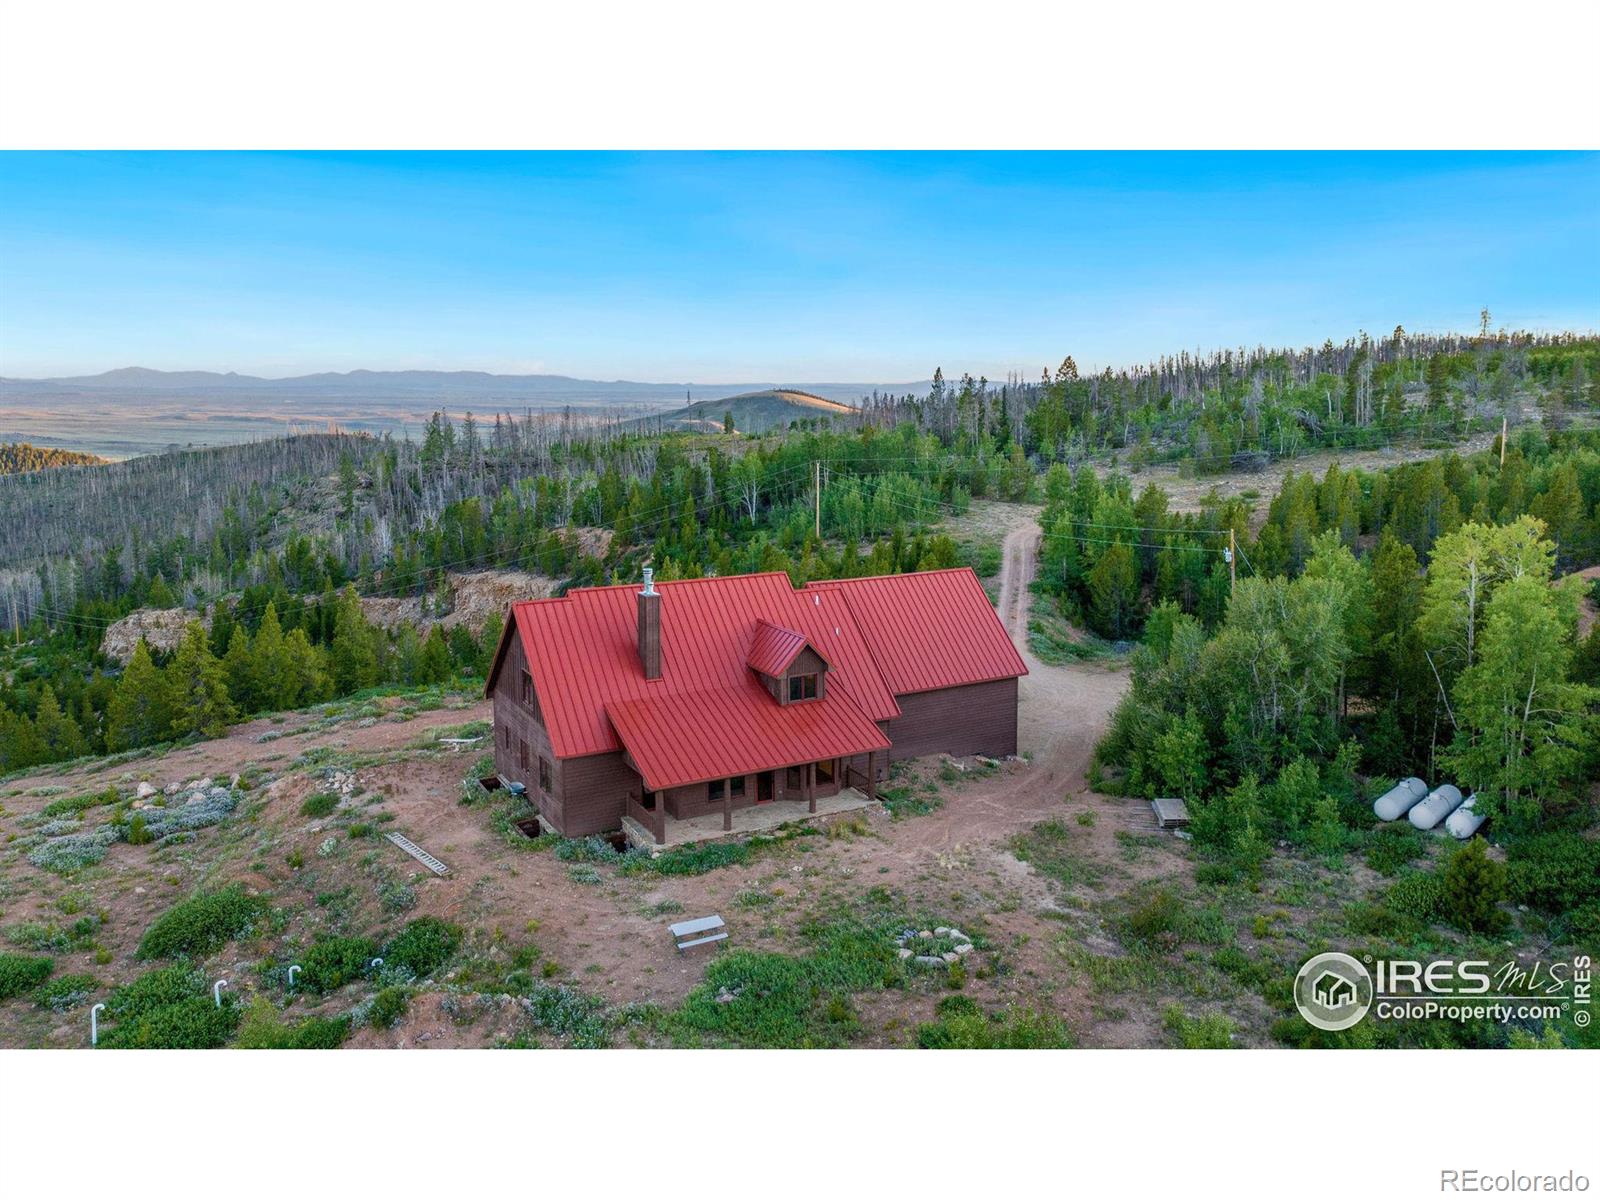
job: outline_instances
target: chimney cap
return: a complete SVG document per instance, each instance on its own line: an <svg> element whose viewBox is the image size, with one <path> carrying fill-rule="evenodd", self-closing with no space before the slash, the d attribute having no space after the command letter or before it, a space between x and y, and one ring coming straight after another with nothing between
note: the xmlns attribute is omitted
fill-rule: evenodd
<svg viewBox="0 0 1600 1200"><path fill-rule="evenodd" d="M646 565L643 569L643 588L640 595L653 595L657 594L653 581L653 568Z"/></svg>

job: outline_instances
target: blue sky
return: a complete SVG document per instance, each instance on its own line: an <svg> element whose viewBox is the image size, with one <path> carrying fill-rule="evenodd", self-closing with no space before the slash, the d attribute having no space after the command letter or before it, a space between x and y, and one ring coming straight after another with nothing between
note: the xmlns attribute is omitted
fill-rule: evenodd
<svg viewBox="0 0 1600 1200"><path fill-rule="evenodd" d="M0 155L0 375L82 374L127 365L279 375L357 368L459 368L696 383L915 380L932 371L1034 375L1071 352L1081 365L1121 365L1188 348L1317 342L1367 331L1473 329L1485 304L1498 324L1541 329L1600 327L1600 154L564 154L13 153Z"/></svg>

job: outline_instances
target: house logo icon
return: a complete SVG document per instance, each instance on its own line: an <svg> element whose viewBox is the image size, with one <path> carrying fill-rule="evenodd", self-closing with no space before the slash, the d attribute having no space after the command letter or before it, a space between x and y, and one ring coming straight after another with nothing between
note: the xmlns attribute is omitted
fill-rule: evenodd
<svg viewBox="0 0 1600 1200"><path fill-rule="evenodd" d="M1294 981L1294 997L1298 1009L1308 1023L1319 1029L1335 1032L1352 1027L1365 1016L1372 1003L1373 989L1371 977L1365 965L1350 955L1338 952L1329 952L1314 956L1301 967Z"/></svg>

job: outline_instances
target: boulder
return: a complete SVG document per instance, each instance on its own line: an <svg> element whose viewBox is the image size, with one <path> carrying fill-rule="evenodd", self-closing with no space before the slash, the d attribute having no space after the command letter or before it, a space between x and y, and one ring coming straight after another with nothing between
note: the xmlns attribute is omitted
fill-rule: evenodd
<svg viewBox="0 0 1600 1200"><path fill-rule="evenodd" d="M141 781L137 786L135 794L137 798L144 799L156 794L157 790L154 785L146 781Z"/></svg>

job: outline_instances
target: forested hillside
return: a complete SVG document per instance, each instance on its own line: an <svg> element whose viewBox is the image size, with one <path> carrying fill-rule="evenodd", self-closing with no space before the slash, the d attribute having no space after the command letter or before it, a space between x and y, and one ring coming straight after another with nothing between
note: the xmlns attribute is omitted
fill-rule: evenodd
<svg viewBox="0 0 1600 1200"><path fill-rule="evenodd" d="M1540 517L1562 569L1594 559L1599 488L1592 445L1559 427L1592 413L1600 342L1490 333L1473 338L1366 338L1319 350L1180 356L1141 370L1079 379L1070 361L1041 384L935 381L927 396L870 399L859 415L757 437L647 434L563 414L455 422L436 414L419 442L328 433L0 479L0 622L18 632L0 701L12 729L0 768L211 729L230 716L328 697L388 681L424 682L480 670L485 647L469 635L375 630L363 620L353 594L433 596L450 570L519 566L575 585L633 577L648 558L663 578L783 569L797 581L954 564L958 547L928 527L980 498L1045 499L1042 586L1059 596L1064 614L1113 639L1135 638L1165 603L1215 629L1227 613L1226 531L1234 530L1245 575L1301 574L1323 529L1364 553L1382 532L1426 561L1435 540L1464 524ZM1291 476L1257 535L1239 502L1174 516L1159 488L1135 496L1108 465L1186 453L1197 471L1224 466L1240 448L1278 455L1321 444L1413 436L1442 439L1537 412L1544 428L1518 432L1503 468L1448 457L1372 477L1334 471L1320 481ZM202 700L134 718L112 712L121 683L97 651L104 626L138 607L217 606L209 633L187 639L168 665L154 656L126 673L173 671L168 687ZM1436 715L1421 692L1378 708L1386 735L1412 750L1437 746Z"/></svg>
<svg viewBox="0 0 1600 1200"><path fill-rule="evenodd" d="M40 471L65 466L100 465L108 461L95 455L46 447L41 447L22 442L10 443L0 443L0 475Z"/></svg>

